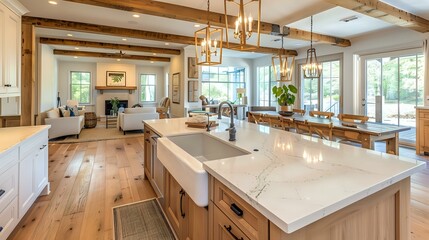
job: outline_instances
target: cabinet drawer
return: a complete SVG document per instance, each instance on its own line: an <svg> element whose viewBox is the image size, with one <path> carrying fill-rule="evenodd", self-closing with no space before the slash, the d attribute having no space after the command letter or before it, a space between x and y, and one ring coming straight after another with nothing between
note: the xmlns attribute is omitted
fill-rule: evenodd
<svg viewBox="0 0 429 240"><path fill-rule="evenodd" d="M1 155L0 168L0 174L2 174L5 170L10 168L13 164L17 163L19 158L18 155L18 147L15 147L11 149L6 153L3 153L2 157Z"/></svg>
<svg viewBox="0 0 429 240"><path fill-rule="evenodd" d="M255 209L226 187L221 183L214 178L213 184L214 182L214 193L213 200L216 206L227 216L248 236L252 239L268 239L268 220L261 214Z"/></svg>
<svg viewBox="0 0 429 240"><path fill-rule="evenodd" d="M48 131L44 131L28 139L21 144L20 151L20 159L23 159L30 154L40 150L43 146L48 144Z"/></svg>
<svg viewBox="0 0 429 240"><path fill-rule="evenodd" d="M226 215L215 206L213 205L214 209L213 224L213 234L214 240L250 240L250 238L245 235Z"/></svg>
<svg viewBox="0 0 429 240"><path fill-rule="evenodd" d="M16 164L4 172L0 175L0 212L4 210L6 207L11 201L11 200L17 196L18 188L18 164Z"/></svg>
<svg viewBox="0 0 429 240"><path fill-rule="evenodd" d="M0 213L0 226L2 229L0 232L0 239L7 239L7 238L14 229L17 224L19 223L18 214L18 208L17 197L15 197L9 205L1 212Z"/></svg>

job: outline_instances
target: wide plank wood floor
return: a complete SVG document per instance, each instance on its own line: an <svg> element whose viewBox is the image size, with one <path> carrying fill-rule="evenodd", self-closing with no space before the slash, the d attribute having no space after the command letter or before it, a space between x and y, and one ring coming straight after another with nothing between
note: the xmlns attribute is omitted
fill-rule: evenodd
<svg viewBox="0 0 429 240"><path fill-rule="evenodd" d="M128 138L115 140L68 144L49 144L49 180L51 184L51 195L39 197L8 239L24 240L53 239L113 239L113 230L112 207L133 202L156 197L148 181L144 180L143 161L143 138ZM412 240L429 240L429 166L427 168L412 176L410 229ZM429 161L429 157L415 156L414 150L401 148L400 154L409 157ZM381 151L385 150L383 146L376 146Z"/></svg>
<svg viewBox="0 0 429 240"><path fill-rule="evenodd" d="M49 144L49 181L51 185L51 194L39 197L8 239L26 240L47 239L113 239L113 221L112 207L156 197L148 181L144 180L143 161L143 138L128 138L124 139L68 144Z"/></svg>

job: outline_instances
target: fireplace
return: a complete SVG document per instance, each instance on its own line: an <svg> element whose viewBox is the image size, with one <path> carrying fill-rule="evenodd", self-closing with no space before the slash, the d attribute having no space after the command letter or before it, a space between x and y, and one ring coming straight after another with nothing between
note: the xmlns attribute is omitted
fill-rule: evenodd
<svg viewBox="0 0 429 240"><path fill-rule="evenodd" d="M105 115L110 115L110 111L112 108L112 103L111 105L110 100L105 100ZM128 100L119 100L118 108L119 107L127 108L128 106Z"/></svg>

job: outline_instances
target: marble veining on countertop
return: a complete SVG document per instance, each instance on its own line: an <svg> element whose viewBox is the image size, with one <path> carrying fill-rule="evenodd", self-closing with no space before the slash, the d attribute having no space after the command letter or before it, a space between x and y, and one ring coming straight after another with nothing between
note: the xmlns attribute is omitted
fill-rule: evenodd
<svg viewBox="0 0 429 240"><path fill-rule="evenodd" d="M44 129L48 129L51 127L48 125L39 125L37 126L26 126L18 127L0 128L0 153L4 152L28 138L37 133L44 130Z"/></svg>
<svg viewBox="0 0 429 240"><path fill-rule="evenodd" d="M272 222L285 232L291 233L368 196L401 180L424 168L425 163L416 160L338 143L270 128L242 121L235 120L237 127L237 141L231 143L238 147L253 153L252 154L218 160L208 161L201 163L204 169L254 207ZM184 124L187 118L165 121L157 120L149 124L163 136L190 133L203 130L188 129ZM216 130L208 133L223 140L227 141L229 133L223 130L228 126L228 119L222 119L220 125Z"/></svg>

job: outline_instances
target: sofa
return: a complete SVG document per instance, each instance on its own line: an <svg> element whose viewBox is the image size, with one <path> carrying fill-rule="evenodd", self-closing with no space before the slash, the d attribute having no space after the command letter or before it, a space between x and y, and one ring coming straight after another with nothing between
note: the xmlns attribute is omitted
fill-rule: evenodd
<svg viewBox="0 0 429 240"><path fill-rule="evenodd" d="M159 115L156 111L156 107L143 107L141 108L125 108L123 113L119 113L119 120L118 124L121 131L122 130L125 136L126 132L126 131L137 130L143 130L143 125L142 121L145 120L159 119Z"/></svg>
<svg viewBox="0 0 429 240"><path fill-rule="evenodd" d="M48 131L48 138L51 139L63 136L76 135L76 138L79 138L79 135L84 126L84 115L72 116L73 117L67 116L61 117L58 108L55 108L43 114L44 116L44 122L41 123L47 125L51 125L51 127Z"/></svg>

